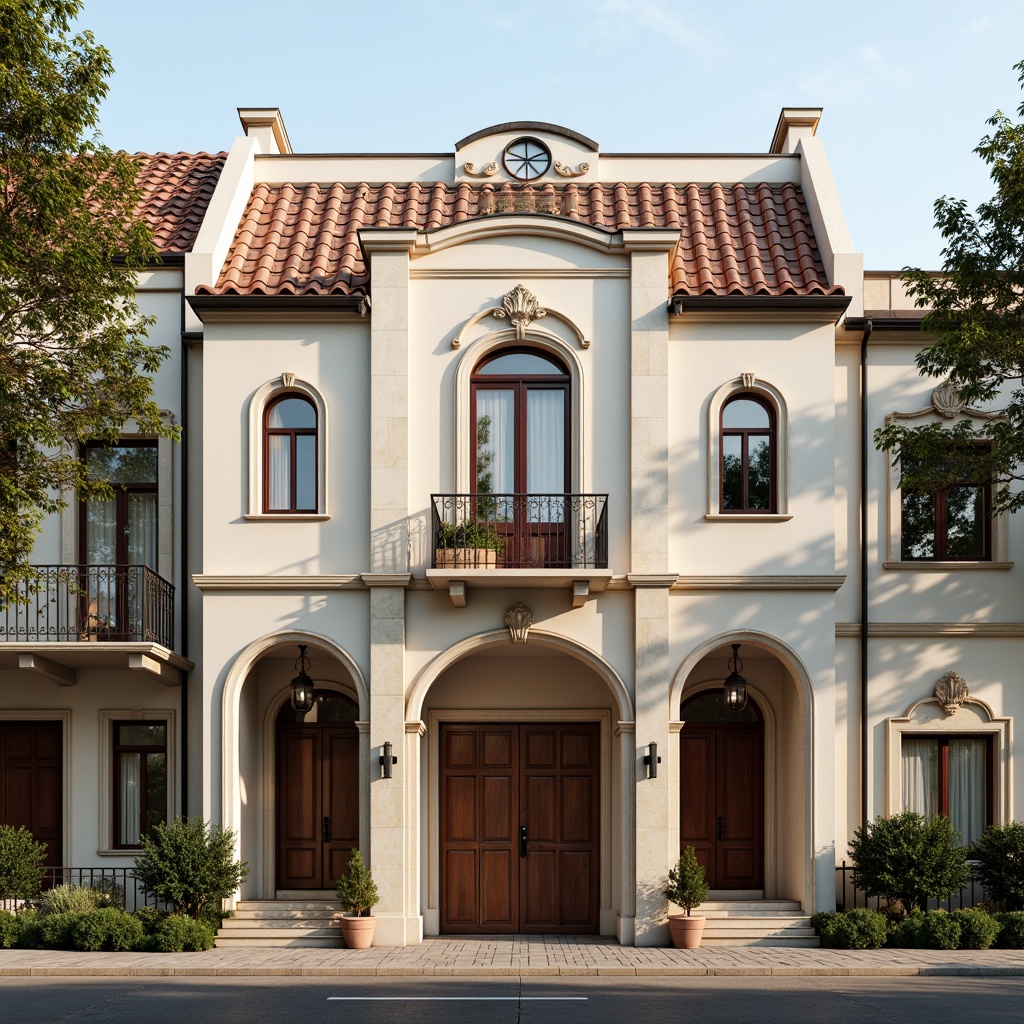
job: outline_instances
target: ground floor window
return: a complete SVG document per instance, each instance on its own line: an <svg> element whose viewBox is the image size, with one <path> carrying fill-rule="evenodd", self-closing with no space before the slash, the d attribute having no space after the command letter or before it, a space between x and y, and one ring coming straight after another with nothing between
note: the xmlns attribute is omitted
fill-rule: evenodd
<svg viewBox="0 0 1024 1024"><path fill-rule="evenodd" d="M167 722L158 720L141 721L113 721L114 846L119 848L140 846L142 834L154 825L166 822L168 786L167 769Z"/></svg>
<svg viewBox="0 0 1024 1024"><path fill-rule="evenodd" d="M902 740L902 780L903 810L917 812L928 818L940 813L949 816L955 829L959 831L963 845L969 845L979 839L984 829L992 820L992 742L990 737L949 736L937 737L903 735Z"/></svg>

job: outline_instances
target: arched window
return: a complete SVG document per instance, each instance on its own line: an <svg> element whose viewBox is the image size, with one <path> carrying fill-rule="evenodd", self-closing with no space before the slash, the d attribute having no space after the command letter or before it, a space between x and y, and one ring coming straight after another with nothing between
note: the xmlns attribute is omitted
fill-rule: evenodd
<svg viewBox="0 0 1024 1024"><path fill-rule="evenodd" d="M304 396L286 392L269 403L265 409L263 429L264 441L264 484L263 507L265 513L315 513L317 509L318 483L318 427L316 406Z"/></svg>
<svg viewBox="0 0 1024 1024"><path fill-rule="evenodd" d="M777 509L776 427L774 410L768 401L757 395L740 391L722 405L720 432L720 512L725 513L774 513Z"/></svg>

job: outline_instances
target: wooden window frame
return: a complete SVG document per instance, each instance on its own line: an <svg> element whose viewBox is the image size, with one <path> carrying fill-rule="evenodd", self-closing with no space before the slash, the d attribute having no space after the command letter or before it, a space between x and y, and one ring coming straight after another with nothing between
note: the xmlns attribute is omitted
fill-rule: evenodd
<svg viewBox="0 0 1024 1024"><path fill-rule="evenodd" d="M946 734L922 733L916 732L903 732L901 739L901 753L903 742L908 739L935 741L938 745L938 813L949 817L949 746L951 741L968 740L982 740L985 744L985 828L994 823L996 806L995 793L996 772L994 735L990 733L952 733Z"/></svg>
<svg viewBox="0 0 1024 1024"><path fill-rule="evenodd" d="M263 483L262 508L265 514L284 515L308 515L319 513L319 480L320 418L316 403L304 393L284 392L272 397L267 403L263 411L262 437ZM282 508L271 507L270 440L272 436L289 438L289 506ZM314 507L297 509L297 453L296 438L300 436L312 436L314 440L313 467L314 477ZM297 400L308 404L313 411L314 426L310 428L273 428L269 426L269 418L276 405L289 400Z"/></svg>
<svg viewBox="0 0 1024 1024"><path fill-rule="evenodd" d="M934 554L929 557L914 557L903 550L903 502L904 490L900 492L901 538L900 560L907 562L953 561L971 562L992 560L992 488L991 481L980 483L976 481L959 480L947 486L938 488L931 492L934 502L933 536L934 540ZM979 556L965 557L956 557L949 554L948 547L947 492L961 488L970 488L982 492L982 507L983 539L982 552Z"/></svg>
<svg viewBox="0 0 1024 1024"><path fill-rule="evenodd" d="M141 848L141 843L131 844L119 842L122 808L120 796L120 753L138 753L143 754L164 753L165 787L169 798L172 785L170 774L169 739L171 724L166 718L148 718L144 719L112 719L111 724L111 738L112 831L111 848L117 850L124 849L133 850ZM136 726L141 725L164 725L164 745L119 743L119 730L121 726ZM145 823L148 818L147 758L143 755L140 760L140 823ZM167 823L167 802L163 808L163 820ZM145 831L145 825L140 830L140 837Z"/></svg>
<svg viewBox="0 0 1024 1024"><path fill-rule="evenodd" d="M773 404L759 394L745 391L736 391L723 402L719 412L719 513L725 515L777 514L778 506L778 468L776 411ZM751 436L758 437L767 436L769 448L769 503L767 509L751 508L749 501L749 441ZM725 441L726 437L741 437L741 505L735 508L725 508ZM744 400L753 402L765 410L769 419L768 428L725 428L724 421L726 410L732 404Z"/></svg>

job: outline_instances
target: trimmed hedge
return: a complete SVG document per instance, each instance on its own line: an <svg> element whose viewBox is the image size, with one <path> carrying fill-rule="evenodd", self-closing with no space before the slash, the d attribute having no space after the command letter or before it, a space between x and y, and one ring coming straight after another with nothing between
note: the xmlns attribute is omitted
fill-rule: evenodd
<svg viewBox="0 0 1024 1024"><path fill-rule="evenodd" d="M1001 928L993 945L997 948L1024 949L1024 911L1010 911L996 914L995 918Z"/></svg>
<svg viewBox="0 0 1024 1024"><path fill-rule="evenodd" d="M956 920L960 928L960 940L958 948L983 950L991 947L1000 930L1000 924L994 916L982 910L967 908L953 911L950 916Z"/></svg>
<svg viewBox="0 0 1024 1024"><path fill-rule="evenodd" d="M72 930L73 947L80 951L130 951L137 948L144 938L144 928L142 922L130 914L118 908L106 907L82 915Z"/></svg>
<svg viewBox="0 0 1024 1024"><path fill-rule="evenodd" d="M848 949L872 949L881 947L885 942L887 934L886 920L883 914L869 909L850 909L843 912L827 912L815 914L811 919L811 924L819 933L821 946L825 948Z"/></svg>
<svg viewBox="0 0 1024 1024"><path fill-rule="evenodd" d="M158 924L152 936L152 948L158 952L201 952L209 949L214 945L215 932L210 926L203 922L184 915L170 915Z"/></svg>

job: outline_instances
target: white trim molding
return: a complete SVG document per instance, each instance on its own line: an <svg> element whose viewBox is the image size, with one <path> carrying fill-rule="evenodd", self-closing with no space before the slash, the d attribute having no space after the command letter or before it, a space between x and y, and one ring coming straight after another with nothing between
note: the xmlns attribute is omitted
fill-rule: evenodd
<svg viewBox="0 0 1024 1024"><path fill-rule="evenodd" d="M750 372L744 372L719 387L708 402L707 423L707 508L706 519L715 521L734 520L750 522L787 521L792 518L789 508L789 454L788 411L784 396L776 387ZM735 516L722 513L720 507L721 481L721 409L728 400L741 394L749 394L760 397L771 405L775 415L775 444L774 459L777 477L775 484L776 506L775 513L745 514Z"/></svg>
<svg viewBox="0 0 1024 1024"><path fill-rule="evenodd" d="M300 379L290 372L283 372L280 376L263 384L249 399L247 448L248 452L248 509L243 518L249 521L317 522L328 520L328 448L330 435L327 404L320 393L312 384ZM268 403L286 392L304 397L313 403L317 412L317 509L315 513L290 515L268 514L263 511L263 415Z"/></svg>

